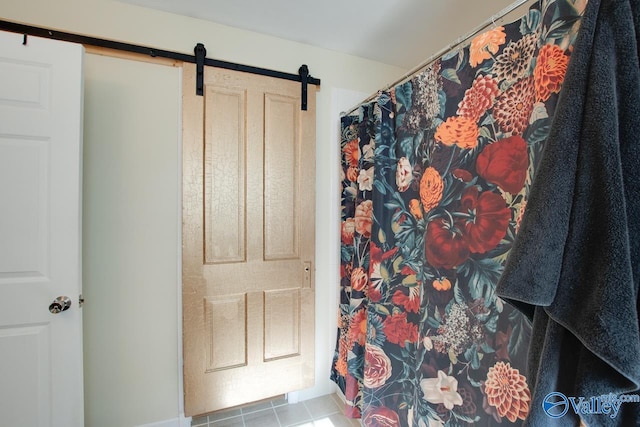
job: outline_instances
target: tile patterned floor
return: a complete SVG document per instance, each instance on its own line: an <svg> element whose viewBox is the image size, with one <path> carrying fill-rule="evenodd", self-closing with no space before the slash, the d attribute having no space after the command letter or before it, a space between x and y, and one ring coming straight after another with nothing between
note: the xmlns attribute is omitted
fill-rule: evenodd
<svg viewBox="0 0 640 427"><path fill-rule="evenodd" d="M272 400L260 402L226 410L193 419L191 423L192 427L288 427L292 426L301 427L361 427L360 420L354 420L344 417L342 410L343 404L339 396L335 395L328 395L317 398L289 405L283 397L276 398Z"/></svg>

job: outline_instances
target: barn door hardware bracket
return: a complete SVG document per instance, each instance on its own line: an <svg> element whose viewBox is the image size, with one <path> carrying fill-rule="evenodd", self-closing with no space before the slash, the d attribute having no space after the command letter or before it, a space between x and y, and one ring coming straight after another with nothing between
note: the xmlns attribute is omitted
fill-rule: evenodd
<svg viewBox="0 0 640 427"><path fill-rule="evenodd" d="M305 63L300 67L299 72L301 84L301 108L303 111L307 111L308 101L307 103L308 95L309 71L308 67Z"/></svg>
<svg viewBox="0 0 640 427"><path fill-rule="evenodd" d="M203 96L204 88L204 66L206 54L206 49L202 43L199 43L195 46L194 51L196 62L196 96Z"/></svg>

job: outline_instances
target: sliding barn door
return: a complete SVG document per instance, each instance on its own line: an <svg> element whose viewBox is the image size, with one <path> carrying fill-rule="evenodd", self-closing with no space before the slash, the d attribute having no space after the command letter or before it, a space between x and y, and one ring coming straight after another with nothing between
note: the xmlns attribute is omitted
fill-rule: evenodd
<svg viewBox="0 0 640 427"><path fill-rule="evenodd" d="M300 110L301 83L206 67L204 96L195 95L195 65L185 63L183 83L183 316L185 411L188 417L266 398L311 386L314 380L314 274L315 88L309 87L308 111Z"/></svg>

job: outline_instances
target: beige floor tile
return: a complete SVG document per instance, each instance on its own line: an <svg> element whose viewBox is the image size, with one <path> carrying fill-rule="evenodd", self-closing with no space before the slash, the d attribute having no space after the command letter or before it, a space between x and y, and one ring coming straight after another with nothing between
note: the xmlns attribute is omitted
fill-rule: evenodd
<svg viewBox="0 0 640 427"><path fill-rule="evenodd" d="M264 411L254 412L249 414L243 415L245 427L280 427L280 424L273 409L263 410Z"/></svg>
<svg viewBox="0 0 640 427"><path fill-rule="evenodd" d="M241 416L237 416L237 417L230 418L213 422L208 425L211 427L244 427L244 424L245 425Z"/></svg>
<svg viewBox="0 0 640 427"><path fill-rule="evenodd" d="M308 422L312 420L312 418L303 402L300 403L277 407L275 410L280 421L282 427L291 426Z"/></svg>
<svg viewBox="0 0 640 427"><path fill-rule="evenodd" d="M341 414L333 414L327 417L327 418L331 424L335 427L353 427L354 424L352 424L351 420L345 417ZM320 427L325 427L321 423ZM321 420L319 421L323 422L325 421Z"/></svg>
<svg viewBox="0 0 640 427"><path fill-rule="evenodd" d="M315 427L336 427L336 423L335 425L333 421L331 421L329 417L325 417L323 418L314 420L313 425Z"/></svg>
<svg viewBox="0 0 640 427"><path fill-rule="evenodd" d="M240 408L232 408L234 409L229 409L216 412L209 414L209 421L217 421L230 418L241 415L241 411Z"/></svg>
<svg viewBox="0 0 640 427"><path fill-rule="evenodd" d="M333 399L338 406L338 407L343 408L345 404L343 398L336 393L331 395Z"/></svg>
<svg viewBox="0 0 640 427"><path fill-rule="evenodd" d="M208 422L208 419L206 415L205 416L193 418L191 422L191 426L193 427L202 426L207 426Z"/></svg>
<svg viewBox="0 0 640 427"><path fill-rule="evenodd" d="M332 414L342 412L331 395L324 396L309 400L303 402L307 408L311 415L313 419L315 419L326 416Z"/></svg>

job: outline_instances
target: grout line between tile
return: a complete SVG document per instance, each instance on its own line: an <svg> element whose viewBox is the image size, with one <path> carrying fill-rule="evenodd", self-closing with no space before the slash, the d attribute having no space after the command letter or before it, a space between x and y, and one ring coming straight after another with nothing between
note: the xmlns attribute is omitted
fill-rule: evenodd
<svg viewBox="0 0 640 427"><path fill-rule="evenodd" d="M282 427L283 427L278 415L277 411L276 411L274 406L273 405L273 400L272 403L272 409L274 413L279 426Z"/></svg>
<svg viewBox="0 0 640 427"><path fill-rule="evenodd" d="M314 424L315 419L311 413L311 412L308 407L305 401L302 401L303 406L307 413L310 419L312 424Z"/></svg>

